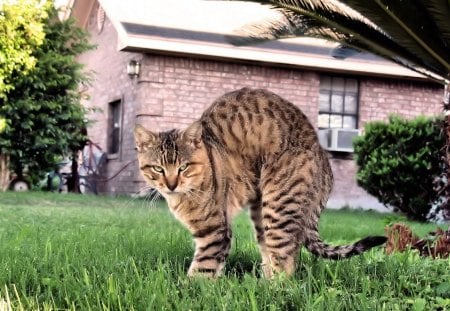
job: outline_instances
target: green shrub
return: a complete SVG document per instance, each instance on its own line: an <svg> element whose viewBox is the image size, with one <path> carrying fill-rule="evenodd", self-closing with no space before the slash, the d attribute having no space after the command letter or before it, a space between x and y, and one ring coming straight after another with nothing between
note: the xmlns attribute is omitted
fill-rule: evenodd
<svg viewBox="0 0 450 311"><path fill-rule="evenodd" d="M371 194L378 198L380 202L406 214L409 218L419 220L426 220L426 216L436 198L436 193L433 189L433 181L441 172L440 163L445 140L441 131L442 127L442 120L438 118L434 119L421 117L411 120L407 120L397 116L390 116L388 123L379 121L366 123L364 135L357 137L354 142L356 161L359 167L357 175L358 184Z"/></svg>

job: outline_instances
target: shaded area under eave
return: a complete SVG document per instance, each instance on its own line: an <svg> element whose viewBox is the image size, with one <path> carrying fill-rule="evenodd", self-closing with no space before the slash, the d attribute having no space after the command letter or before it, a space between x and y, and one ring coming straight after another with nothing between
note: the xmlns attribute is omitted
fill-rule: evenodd
<svg viewBox="0 0 450 311"><path fill-rule="evenodd" d="M358 53L344 59L337 59L330 55L337 45L323 40L308 38L299 38L266 42L255 46L237 47L228 43L224 34L218 33L164 27L126 22L120 22L123 31L119 43L119 50L128 51L155 52L172 55L189 56L216 59L275 64L287 67L297 67L314 70L364 75L421 80L427 80L423 76L369 53Z"/></svg>

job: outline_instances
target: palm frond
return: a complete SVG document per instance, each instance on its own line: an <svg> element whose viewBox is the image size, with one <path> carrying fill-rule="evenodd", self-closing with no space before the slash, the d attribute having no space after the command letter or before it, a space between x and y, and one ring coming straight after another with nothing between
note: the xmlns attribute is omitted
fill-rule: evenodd
<svg viewBox="0 0 450 311"><path fill-rule="evenodd" d="M350 47L371 52L438 80L448 79L448 74L450 70L450 45L447 39L450 28L446 28L450 22L450 13L448 0L412 1L406 6L403 0L342 0L338 1L332 0L249 0L262 4L269 5L283 12L284 20L246 27L242 32L246 32L249 37L248 42L258 42L296 36L313 36L335 41ZM412 14L411 11L420 10Z"/></svg>
<svg viewBox="0 0 450 311"><path fill-rule="evenodd" d="M307 36L319 38L324 39L331 41L340 42L347 48L354 50L364 51L381 56L382 57L400 65L418 73L428 77L433 80L439 83L444 83L442 76L436 74L428 70L423 66L417 66L417 62L415 63L405 59L396 55L388 54L384 54L373 49L373 45L367 45L366 42L358 40L352 37L346 37L335 33L328 28L324 27L315 27L306 33Z"/></svg>
<svg viewBox="0 0 450 311"><path fill-rule="evenodd" d="M380 26L394 40L400 45L417 55L422 61L421 65L429 69L442 75L450 71L449 51L445 48L443 39L440 36L440 32L433 18L429 13L422 1L411 1L406 7L404 1L398 0L377 0L371 1L349 0L340 0L345 4L361 13L374 23ZM446 18L450 19L450 15Z"/></svg>
<svg viewBox="0 0 450 311"><path fill-rule="evenodd" d="M283 29L290 29L290 32L284 33L284 37L293 36L308 36L317 37L344 43L351 41L359 46L352 45L358 48L364 45L364 49L381 56L396 61L400 58L422 65L421 60L406 49L399 45L377 27L359 14L341 5L337 5L331 1L324 2L320 1L286 0L269 0L263 1L253 0L253 2L269 4L283 12L286 20L281 23L290 26ZM273 28L275 24L271 24L268 30L258 29L258 33L251 34L249 40L253 38L257 37L257 41L264 41L264 39L277 39L277 32ZM257 29L258 26L253 26L244 30L250 34L252 29ZM271 35L269 36L257 36L262 33ZM302 19L297 17L302 15Z"/></svg>
<svg viewBox="0 0 450 311"><path fill-rule="evenodd" d="M433 20L436 24L436 26L444 41L447 48L450 48L450 0L429 0L422 3L428 11Z"/></svg>
<svg viewBox="0 0 450 311"><path fill-rule="evenodd" d="M304 16L291 14L288 12L281 12L292 15L290 18L285 18L281 16L277 19L267 19L258 23L246 25L241 28L236 30L233 35L227 35L226 38L231 44L238 46L254 45L263 42L280 39L291 38L300 36L304 36L307 30L302 21Z"/></svg>

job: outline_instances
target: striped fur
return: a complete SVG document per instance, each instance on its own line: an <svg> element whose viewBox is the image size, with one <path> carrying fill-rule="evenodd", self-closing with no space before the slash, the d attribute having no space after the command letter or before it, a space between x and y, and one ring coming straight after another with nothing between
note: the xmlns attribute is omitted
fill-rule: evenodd
<svg viewBox="0 0 450 311"><path fill-rule="evenodd" d="M264 275L269 277L278 272L294 273L296 256L301 245L305 245L313 254L332 259L344 258L358 254L385 241L385 237L368 237L351 245L334 247L323 244L318 233L319 216L327 201L333 179L327 154L320 146L314 129L306 117L297 107L270 91L244 88L221 96L204 113L200 119L183 131L175 130L154 134L138 124L134 130L140 167L145 180L165 197L172 212L190 231L195 239L196 247L194 258L189 270L189 275L202 274L215 277L220 274L230 250L231 236L230 223L233 215L243 207L249 208L260 248Z"/></svg>

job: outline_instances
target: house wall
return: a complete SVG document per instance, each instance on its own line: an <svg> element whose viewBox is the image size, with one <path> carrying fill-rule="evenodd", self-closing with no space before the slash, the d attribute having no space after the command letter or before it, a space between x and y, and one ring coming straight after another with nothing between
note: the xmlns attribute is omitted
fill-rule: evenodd
<svg viewBox="0 0 450 311"><path fill-rule="evenodd" d="M132 130L135 123L141 123L154 130L165 130L173 128L182 128L200 116L213 100L226 92L245 87L266 88L282 96L300 107L309 118L313 124L317 126L320 73L308 70L280 68L258 65L241 64L229 62L150 54L142 54L116 51L117 41L117 34L107 17L102 32L98 31L95 14L93 14L88 25L92 41L98 48L83 55L79 60L86 64L88 69L95 71L94 82L87 92L92 96L86 102L86 106L94 106L103 110L91 113L91 119L96 120L88 130L93 141L106 148L107 103L121 98L123 102L123 132L119 157L109 159L106 174L111 177L124 167L123 171L105 185L104 191L115 194L134 193L144 186L136 165ZM392 112L411 117L421 114L433 115L440 112L442 90L434 85L424 83L375 78L360 78L360 110L359 125L361 129L366 121L384 119ZM332 208L346 205L368 207L375 207L379 206L376 200L357 186L355 181L356 165L350 156L332 155L331 160L335 178L335 186L329 204ZM133 79L126 75L126 63L132 59L141 61L141 75Z"/></svg>
<svg viewBox="0 0 450 311"><path fill-rule="evenodd" d="M93 142L99 145L105 152L107 148L107 136L109 103L118 100L122 100L123 116L121 123L122 127L121 146L119 154L115 156L108 156L108 161L104 173L106 178L110 178L126 165L128 165L120 174L109 182L100 184L99 191L118 194L135 192L136 187L134 182L137 169L137 165L131 162L135 157L134 146L130 132L135 123L136 95L138 91L138 85L135 79L130 79L126 71L126 64L131 60L139 60L142 56L138 54L117 51L117 44L118 38L113 26L108 18L104 18L104 23L99 25L97 21L98 15L98 3L95 4L86 27L90 35L90 41L96 48L81 55L78 60L85 65L85 69L90 75L92 80L90 84L85 86L86 97L83 104L90 109L89 118L91 124L88 128L88 135Z"/></svg>
<svg viewBox="0 0 450 311"><path fill-rule="evenodd" d="M442 110L442 99L443 91L441 87L429 83L391 79L372 78L367 77L365 78L359 78L360 82L359 97L359 128L363 130L365 122L377 120L387 120L390 114L397 114L408 118L412 118L421 115L433 116L439 114ZM364 208L371 207L382 210L386 210L374 197L370 196L361 188L357 186L356 179L357 166L353 160L346 158L339 158L336 154L332 160L332 164L335 180L335 184L328 204L330 207L355 206L359 206Z"/></svg>
<svg viewBox="0 0 450 311"><path fill-rule="evenodd" d="M421 82L407 81L403 80L366 78L361 80L360 89L360 128L366 122L372 120L386 120L390 114L395 113L410 118L420 115L435 115L442 112L443 89L439 86L433 84Z"/></svg>

